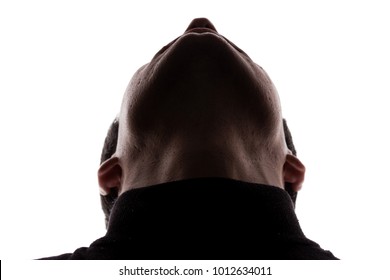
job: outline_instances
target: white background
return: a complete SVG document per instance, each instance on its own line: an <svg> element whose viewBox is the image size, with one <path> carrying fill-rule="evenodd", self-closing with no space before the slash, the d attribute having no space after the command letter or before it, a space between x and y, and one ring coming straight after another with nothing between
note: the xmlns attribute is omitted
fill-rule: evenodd
<svg viewBox="0 0 390 280"><path fill-rule="evenodd" d="M389 151L390 135L389 131L390 57L390 9L385 1L166 1L0 1L0 216L0 259L28 259L73 252L77 247L86 246L105 233L103 213L100 208L96 173L103 141L110 123L118 112L123 92L136 69L148 62L161 47L181 34L194 17L208 17L220 32L236 44L267 71L279 91L285 116L293 134L299 157L307 167L306 181L297 201L297 214L305 234L340 258L353 260L385 258L389 248Z"/></svg>

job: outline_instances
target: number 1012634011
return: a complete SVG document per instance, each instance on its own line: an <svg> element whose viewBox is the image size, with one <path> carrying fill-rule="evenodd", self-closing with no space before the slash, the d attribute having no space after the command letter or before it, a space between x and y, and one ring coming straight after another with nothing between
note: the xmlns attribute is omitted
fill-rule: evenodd
<svg viewBox="0 0 390 280"><path fill-rule="evenodd" d="M257 275L268 276L272 275L271 271L271 267L236 267L232 266L230 267L213 267L213 275Z"/></svg>

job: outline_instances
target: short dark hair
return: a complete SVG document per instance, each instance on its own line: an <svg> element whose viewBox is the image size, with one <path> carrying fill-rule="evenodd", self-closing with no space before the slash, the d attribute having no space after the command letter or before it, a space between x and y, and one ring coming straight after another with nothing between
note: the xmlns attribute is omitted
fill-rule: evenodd
<svg viewBox="0 0 390 280"><path fill-rule="evenodd" d="M103 147L100 160L100 164L101 164L112 156L115 152L117 147L118 137L119 123L117 118L115 118L108 130L106 138L105 138ZM114 204L118 196L118 190L111 187L109 194L104 196L100 195L101 204L105 217L105 223L107 229L111 211Z"/></svg>
<svg viewBox="0 0 390 280"><path fill-rule="evenodd" d="M290 131L287 125L287 122L284 118L283 121L283 126L285 137L285 141L288 148L292 153L295 157L297 154L297 153L294 145L292 136ZM295 207L297 195L297 192L292 190L291 183L285 183L285 190L287 191L291 198L293 203L294 209Z"/></svg>
<svg viewBox="0 0 390 280"><path fill-rule="evenodd" d="M112 123L108 130L104 143L101 155L100 163L102 163L111 157L115 153L117 145L118 138L119 122L117 117ZM108 195L101 195L101 203L105 218L106 228L108 225L109 219L112 208L115 202L118 197L118 193L116 189L111 189ZM294 155L296 155L296 150L293 141L291 133L288 127L285 119L283 119L283 125L286 143L288 148L292 153ZM297 192L293 191L290 184L286 182L285 189L291 197L295 208L295 204L297 196Z"/></svg>

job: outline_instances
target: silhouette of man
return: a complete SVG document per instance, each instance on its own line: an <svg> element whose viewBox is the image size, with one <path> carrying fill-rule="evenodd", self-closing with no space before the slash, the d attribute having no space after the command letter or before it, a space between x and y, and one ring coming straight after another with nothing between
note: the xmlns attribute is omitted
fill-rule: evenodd
<svg viewBox="0 0 390 280"><path fill-rule="evenodd" d="M183 34L161 49L148 64L141 67L135 74L125 92L111 147L113 151L101 165L98 172L100 192L103 197L114 197L115 203L108 211L108 233L87 247L77 249L74 253L57 256L51 259L336 259L331 253L305 237L301 229L294 211L294 205L285 187L293 194L300 190L304 179L305 167L287 145L281 107L277 91L267 73L234 44L219 34L213 24L203 17L193 20Z"/></svg>

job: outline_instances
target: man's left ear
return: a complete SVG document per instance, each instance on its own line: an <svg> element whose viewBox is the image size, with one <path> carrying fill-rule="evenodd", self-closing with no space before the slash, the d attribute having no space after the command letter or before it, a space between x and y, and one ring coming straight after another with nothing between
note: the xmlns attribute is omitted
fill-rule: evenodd
<svg viewBox="0 0 390 280"><path fill-rule="evenodd" d="M283 168L283 178L285 183L290 183L291 187L293 191L298 192L302 187L303 181L304 183L305 171L305 167L299 159L295 156L291 154L287 154L285 162Z"/></svg>
<svg viewBox="0 0 390 280"><path fill-rule="evenodd" d="M98 173L98 180L100 188L100 192L103 196L108 195L111 191L113 188L119 189L121 185L122 175L122 168L117 157L112 157L103 162L99 168Z"/></svg>

